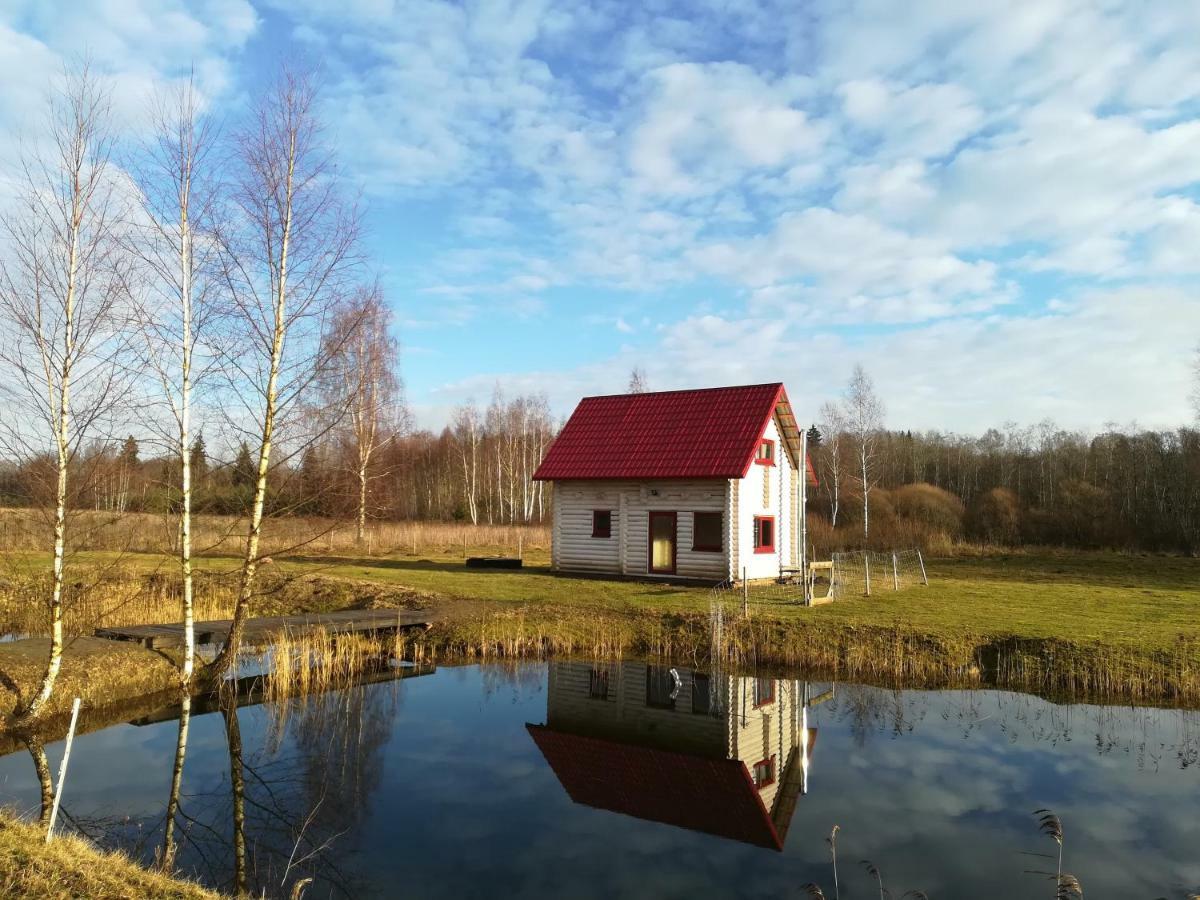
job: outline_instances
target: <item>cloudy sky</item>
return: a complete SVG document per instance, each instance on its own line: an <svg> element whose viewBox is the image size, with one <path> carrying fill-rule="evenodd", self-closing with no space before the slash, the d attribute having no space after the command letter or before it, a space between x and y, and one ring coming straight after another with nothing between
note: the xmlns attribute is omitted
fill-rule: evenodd
<svg viewBox="0 0 1200 900"><path fill-rule="evenodd" d="M212 106L233 118L281 59L301 58L320 68L329 134L367 205L370 252L396 309L409 394L421 424L436 428L454 404L504 389L545 391L560 414L584 394L622 390L637 364L655 389L783 380L802 419L839 392L856 360L874 375L893 427L974 431L1010 420L1098 428L1108 421L1167 427L1187 421L1190 357L1200 335L1200 5L1184 0L1143 4L1082 0L948 4L935 0L608 2L374 0L0 0L0 166L10 167L19 137L34 132L48 82L64 61L86 51L111 80L118 112L135 131L151 87L195 67Z"/></svg>

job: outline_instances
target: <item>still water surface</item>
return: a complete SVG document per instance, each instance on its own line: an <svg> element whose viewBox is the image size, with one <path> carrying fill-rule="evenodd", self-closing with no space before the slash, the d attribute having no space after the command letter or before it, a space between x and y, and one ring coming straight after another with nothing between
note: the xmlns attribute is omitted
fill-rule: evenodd
<svg viewBox="0 0 1200 900"><path fill-rule="evenodd" d="M732 676L626 662L602 666L573 662L455 667L285 704L245 705L237 710L232 761L229 738L232 712L193 716L182 791L178 869L213 886L230 889L234 878L232 766L245 774L246 879L252 892L285 896L299 877L315 877L306 897L802 897L809 881L835 896L828 833L837 824L838 880L843 898L880 895L859 860L873 861L893 896L918 888L932 897L1051 897L1057 846L1038 832L1032 810L1049 806L1065 823L1064 869L1078 875L1088 897L1181 897L1200 888L1200 720L1195 712L1091 706L1057 706L1029 696L989 691L901 691L782 678ZM76 739L63 803L67 826L151 861L160 843L178 726L170 720L117 725ZM0 759L0 801L36 815L39 793L30 755L18 752ZM47 748L55 772L63 749L60 741Z"/></svg>

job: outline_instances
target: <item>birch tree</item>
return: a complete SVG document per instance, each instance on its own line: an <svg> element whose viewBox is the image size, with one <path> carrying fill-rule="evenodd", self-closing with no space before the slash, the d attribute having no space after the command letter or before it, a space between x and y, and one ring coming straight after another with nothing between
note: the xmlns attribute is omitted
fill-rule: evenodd
<svg viewBox="0 0 1200 900"><path fill-rule="evenodd" d="M160 403L166 412L167 424L160 429L169 456L179 472L178 555L185 643L181 669L181 685L186 694L193 676L195 655L192 556L192 444L193 389L199 375L194 356L210 322L215 244L212 235L215 195L210 162L215 136L209 120L200 115L194 83L190 80L180 88L155 100L152 110L153 132L130 168L139 189L142 215L131 237L133 249L148 275L146 289L135 308L142 341L141 352L146 371L157 381ZM152 427L160 425L152 416Z"/></svg>
<svg viewBox="0 0 1200 900"><path fill-rule="evenodd" d="M1192 374L1192 388L1190 396L1193 412L1193 417L1196 424L1200 427L1200 343L1198 343L1193 355Z"/></svg>
<svg viewBox="0 0 1200 900"><path fill-rule="evenodd" d="M356 490L356 543L361 545L365 540L368 499L377 453L382 443L404 425L401 382L398 373L399 344L392 334L393 315L376 283L368 287L360 287L336 307L323 340L322 356L326 372L323 381L326 414L346 422L342 430L352 464Z"/></svg>
<svg viewBox="0 0 1200 900"><path fill-rule="evenodd" d="M258 103L249 122L236 139L237 182L232 192L233 221L222 230L223 273L230 302L224 360L231 376L229 403L237 402L257 446L253 488L241 562L238 594L227 640L209 670L218 676L235 662L255 588L269 473L283 415L324 371L327 362L319 349L333 303L356 265L357 211L341 197L336 169L322 142L314 87L308 75L285 69Z"/></svg>
<svg viewBox="0 0 1200 900"><path fill-rule="evenodd" d="M480 414L474 402L470 401L454 411L451 427L459 453L463 472L464 497L472 524L477 526L479 519L479 461L480 445L482 441Z"/></svg>
<svg viewBox="0 0 1200 900"><path fill-rule="evenodd" d="M0 272L0 357L8 370L4 383L7 405L2 438L11 457L49 456L54 472L48 619L50 642L40 686L17 715L30 722L41 716L52 694L62 659L64 591L75 461L82 443L106 425L128 369L122 363L128 313L128 266L117 231L124 216L121 193L109 163L112 146L109 98L86 66L65 76L63 88L50 99L48 139L23 163L19 202L3 222L6 251Z"/></svg>
<svg viewBox="0 0 1200 900"><path fill-rule="evenodd" d="M831 527L836 528L839 514L841 486L843 481L842 442L845 429L845 416L839 404L832 402L826 402L820 407L821 428L824 438L819 453L823 469L820 481L830 498Z"/></svg>
<svg viewBox="0 0 1200 900"><path fill-rule="evenodd" d="M869 495L876 477L875 467L876 463L877 438L882 427L884 415L884 405L875 393L872 380L860 363L856 365L845 393L843 405L846 428L853 442L857 471L856 475L863 503L863 529L864 541L869 535Z"/></svg>
<svg viewBox="0 0 1200 900"><path fill-rule="evenodd" d="M627 393L632 394L637 394L646 393L648 389L647 377L644 369L639 366L635 366L631 372L627 388Z"/></svg>

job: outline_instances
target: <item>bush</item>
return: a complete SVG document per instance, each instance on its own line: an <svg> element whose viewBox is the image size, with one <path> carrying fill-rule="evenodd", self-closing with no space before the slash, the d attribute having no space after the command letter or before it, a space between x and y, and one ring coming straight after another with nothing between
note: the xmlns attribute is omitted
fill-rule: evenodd
<svg viewBox="0 0 1200 900"><path fill-rule="evenodd" d="M891 499L899 518L916 522L955 537L961 534L965 509L962 501L950 492L926 483L916 483L902 486L891 492Z"/></svg>
<svg viewBox="0 0 1200 900"><path fill-rule="evenodd" d="M1019 542L1022 529L1022 517L1020 503L1015 493L1006 488L997 487L977 496L971 506L966 517L967 530L971 537L987 543L1006 545L1013 545Z"/></svg>

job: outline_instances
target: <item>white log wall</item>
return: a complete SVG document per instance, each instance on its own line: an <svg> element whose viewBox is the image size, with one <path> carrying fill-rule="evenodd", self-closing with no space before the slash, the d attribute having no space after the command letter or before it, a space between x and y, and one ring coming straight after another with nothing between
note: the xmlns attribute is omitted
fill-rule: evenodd
<svg viewBox="0 0 1200 900"><path fill-rule="evenodd" d="M775 441L776 466L752 464L750 472L741 481L735 494L737 502L738 544L735 553L735 577L741 579L743 567L749 580L779 577L780 568L793 565L793 552L796 540L793 491L792 464L782 441L776 420L772 418L763 436ZM754 547L754 516L769 515L775 517L776 529L775 549L773 553L756 553ZM764 479L769 480L765 498L768 502L764 504Z"/></svg>
<svg viewBox="0 0 1200 900"><path fill-rule="evenodd" d="M607 574L647 575L649 556L648 520L650 511L677 512L677 548L675 577L720 581L730 576L728 537L723 552L693 551L693 513L697 511L723 512L726 516L725 531L729 532L730 482L726 480L668 480L653 481L560 481L555 484L552 561L555 568L562 571ZM592 538L592 514L593 510L612 510L611 538Z"/></svg>

